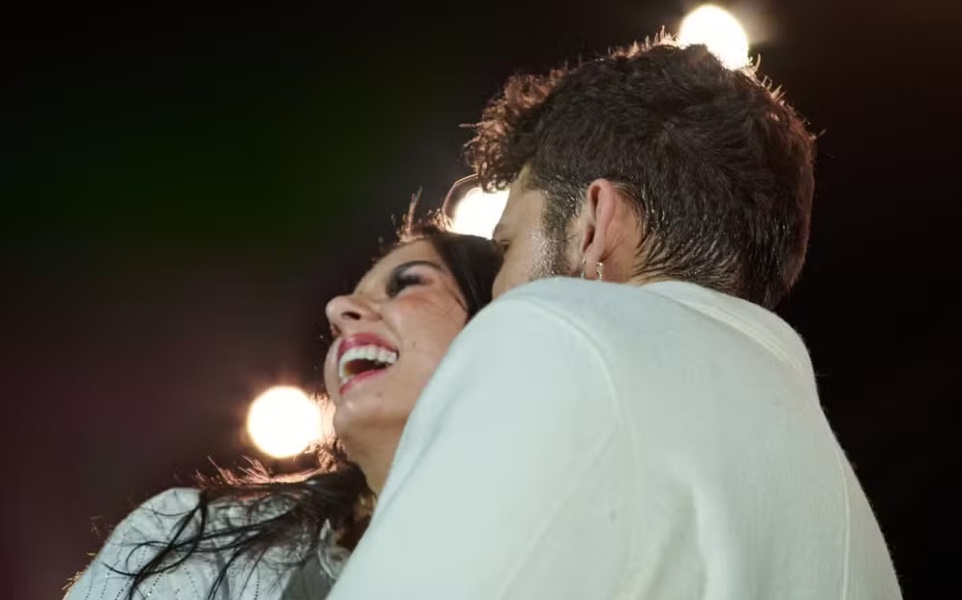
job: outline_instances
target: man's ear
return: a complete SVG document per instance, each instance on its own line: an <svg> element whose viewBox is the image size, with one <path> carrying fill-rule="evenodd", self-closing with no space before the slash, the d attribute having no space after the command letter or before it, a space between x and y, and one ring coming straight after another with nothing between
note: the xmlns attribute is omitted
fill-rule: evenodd
<svg viewBox="0 0 962 600"><path fill-rule="evenodd" d="M609 256L618 237L616 218L621 200L621 191L608 179L596 179L590 183L586 190L578 221L578 229L581 259L587 279L597 278L595 265L604 261Z"/></svg>

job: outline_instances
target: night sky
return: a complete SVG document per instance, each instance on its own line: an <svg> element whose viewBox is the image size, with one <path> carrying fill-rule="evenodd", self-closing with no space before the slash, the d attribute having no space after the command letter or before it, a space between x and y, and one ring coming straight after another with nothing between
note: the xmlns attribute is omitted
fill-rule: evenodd
<svg viewBox="0 0 962 600"><path fill-rule="evenodd" d="M84 566L106 530L140 501L217 464L244 465L243 455L258 456L241 431L247 405L258 392L275 383L316 385L325 329L322 310L327 298L350 288L420 188L427 207L437 205L451 182L468 172L458 154L479 111L508 75L585 57L677 25L690 5L679 1L517 2L368 5L258 10L170 4L69 10L34 3L3 20L0 97L0 278L2 361L3 526L4 599L57 599L67 577ZM803 279L779 312L801 333L812 353L824 407L869 496L893 551L906 598L960 598L962 427L960 383L962 216L962 5L952 0L748 0L730 7L747 25L765 73L780 85L821 134L811 248Z"/></svg>

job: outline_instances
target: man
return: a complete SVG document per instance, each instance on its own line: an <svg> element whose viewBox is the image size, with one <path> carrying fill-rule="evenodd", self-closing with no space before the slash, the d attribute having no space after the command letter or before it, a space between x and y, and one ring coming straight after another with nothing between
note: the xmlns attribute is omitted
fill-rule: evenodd
<svg viewBox="0 0 962 600"><path fill-rule="evenodd" d="M494 292L503 295L477 317L456 341L409 419L371 526L331 596L334 600L390 598L443 599L557 599L880 600L901 598L891 561L872 511L820 408L811 364L800 338L769 309L786 295L800 272L806 250L813 185L813 140L798 115L750 72L726 70L704 47L677 48L663 39L652 46L635 46L545 77L514 77L484 114L467 154L484 186L510 186L509 200L495 235L506 255Z"/></svg>

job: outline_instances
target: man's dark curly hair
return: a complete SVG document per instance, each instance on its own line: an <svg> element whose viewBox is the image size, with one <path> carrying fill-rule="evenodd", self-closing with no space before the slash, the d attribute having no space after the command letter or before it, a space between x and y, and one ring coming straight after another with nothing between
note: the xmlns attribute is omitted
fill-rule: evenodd
<svg viewBox="0 0 962 600"><path fill-rule="evenodd" d="M484 112L473 139L466 145L466 157L486 189L504 188L525 171L521 184L544 191L546 202L543 218L546 232L554 240L563 240L569 224L580 208L587 186L598 177L612 181L633 203L642 224L637 276L687 280L773 308L799 277L807 246L813 188L814 138L799 115L782 99L782 93L757 78L754 68L729 70L701 44L680 48L664 33L653 42L615 50L600 59L557 69L544 76L520 75L512 77Z"/></svg>

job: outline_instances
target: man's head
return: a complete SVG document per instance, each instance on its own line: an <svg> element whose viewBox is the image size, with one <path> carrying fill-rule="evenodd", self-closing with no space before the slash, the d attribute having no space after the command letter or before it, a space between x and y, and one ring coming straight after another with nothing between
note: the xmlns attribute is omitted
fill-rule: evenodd
<svg viewBox="0 0 962 600"><path fill-rule="evenodd" d="M466 156L487 189L510 186L509 200L495 239L506 246L505 266L494 287L497 294L534 278L584 272L593 277L596 263L603 262L606 280L638 283L661 279L687 280L772 307L787 293L801 271L807 243L813 184L813 138L798 115L749 70L730 71L702 46L679 48L662 39L653 44L616 50L603 58L540 76L511 77L501 94L486 108Z"/></svg>

